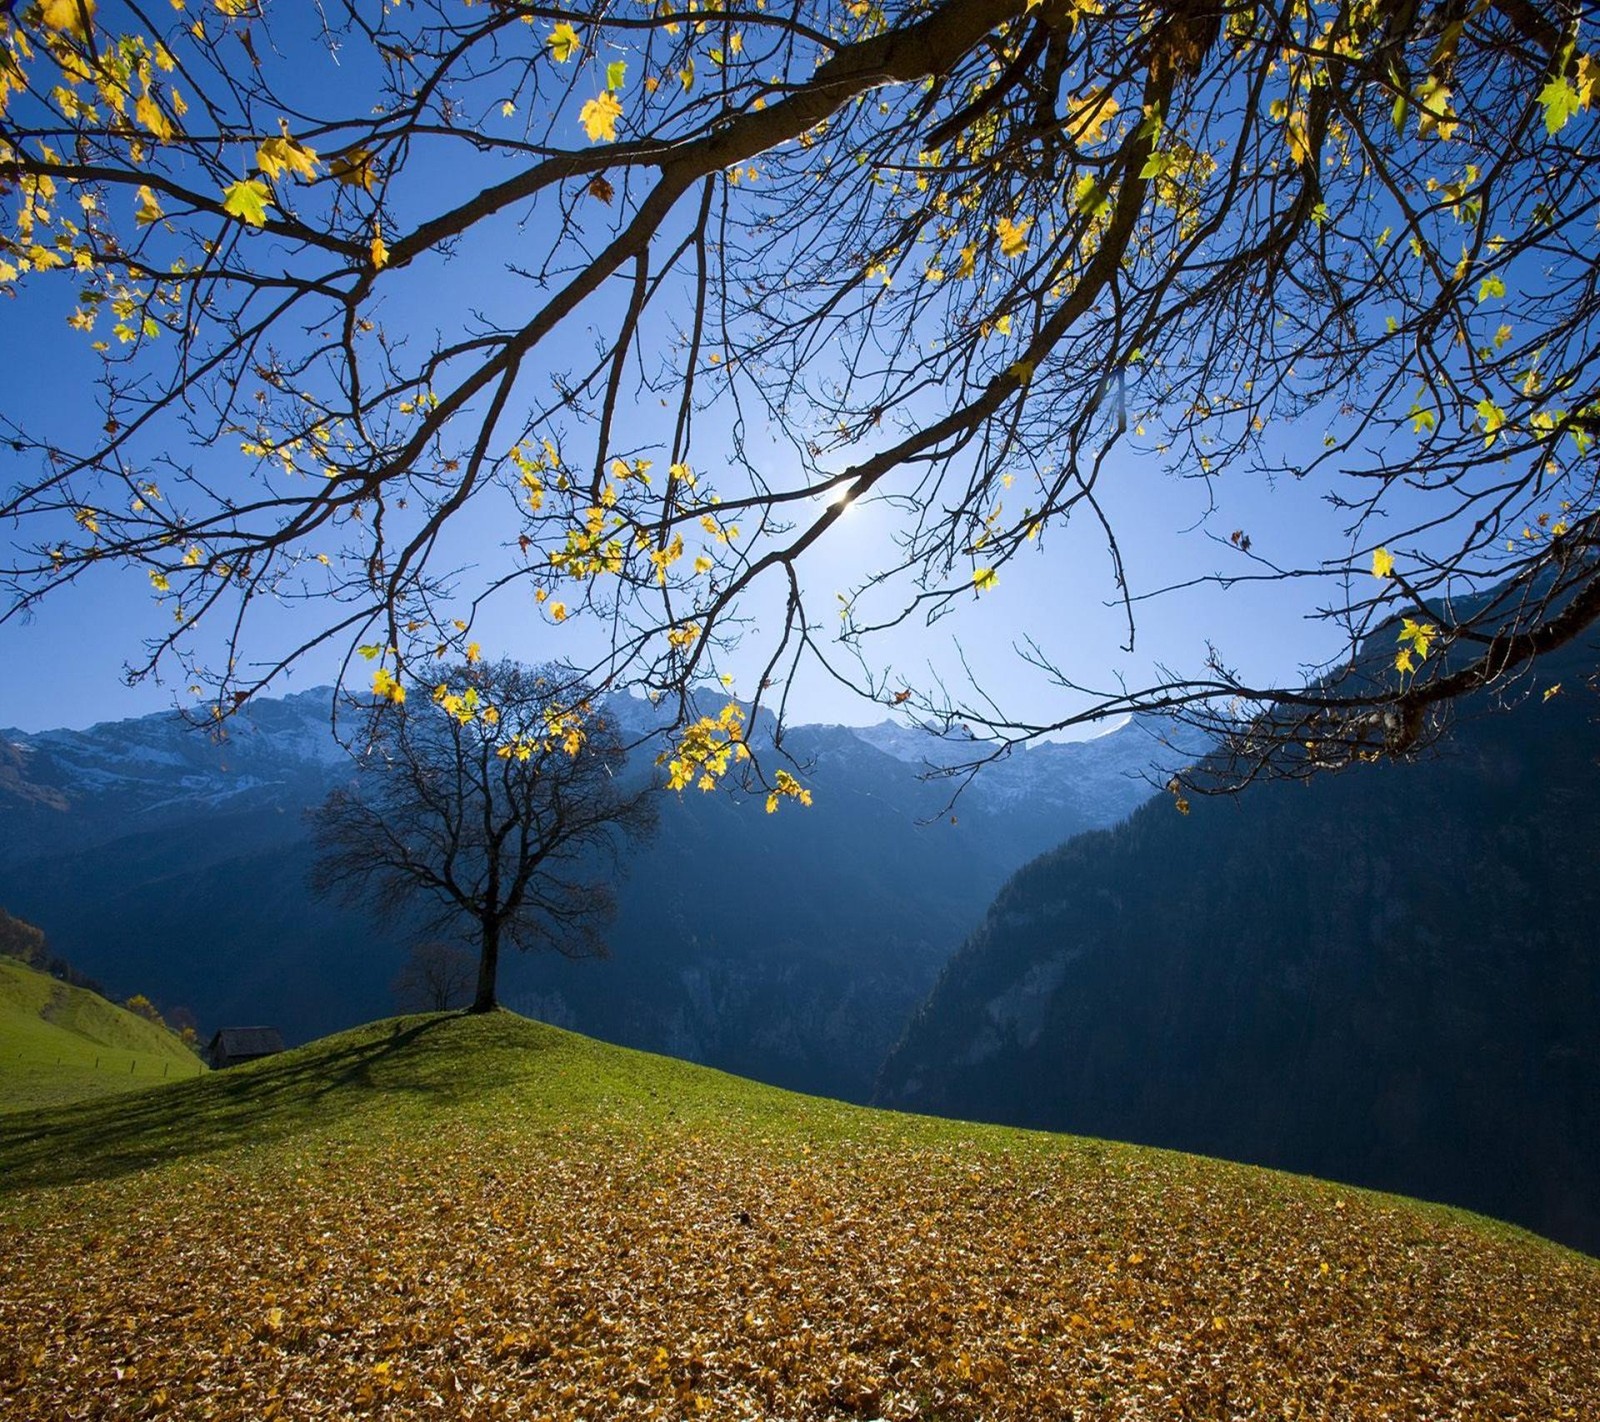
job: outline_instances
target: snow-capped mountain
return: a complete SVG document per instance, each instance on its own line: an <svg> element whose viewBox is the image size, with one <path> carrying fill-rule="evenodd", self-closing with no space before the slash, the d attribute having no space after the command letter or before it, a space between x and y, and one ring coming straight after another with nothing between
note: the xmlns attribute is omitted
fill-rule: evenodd
<svg viewBox="0 0 1600 1422"><path fill-rule="evenodd" d="M221 726L210 726L173 713L34 733L0 729L0 796L64 813L93 804L93 822L75 825L78 832L101 833L129 818L191 813L201 806L220 810L236 804L271 801L298 802L306 789L348 772L348 757L332 730L333 690L318 688L284 697L256 700ZM8 848L0 837L0 854Z"/></svg>
<svg viewBox="0 0 1600 1422"><path fill-rule="evenodd" d="M633 856L606 964L519 957L506 964L502 996L508 1005L617 1041L675 1053L795 1086L862 1098L909 1013L1010 872L1079 830L1118 822L1151 793L1151 764L1173 756L1137 722L1093 741L1020 750L988 767L949 804L958 781L925 778L926 770L970 760L975 744L896 725L793 727L774 751L770 719L759 719L750 736L758 757L793 766L816 795L814 806L766 816L761 792L688 793L667 805L659 838ZM321 688L253 704L216 732L170 714L44 733L0 732L0 904L43 926L55 951L107 983L189 1007L209 1026L259 1020L301 1039L392 1010L387 985L408 945L384 937L362 916L313 899L304 886L313 851L303 813L357 773L330 726L333 691ZM610 709L641 742L637 760L648 767L663 715L645 702L619 698Z"/></svg>

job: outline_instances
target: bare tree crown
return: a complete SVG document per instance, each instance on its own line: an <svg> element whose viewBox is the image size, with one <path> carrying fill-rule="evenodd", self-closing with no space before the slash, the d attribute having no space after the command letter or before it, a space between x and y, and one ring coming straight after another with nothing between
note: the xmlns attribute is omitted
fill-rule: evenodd
<svg viewBox="0 0 1600 1422"><path fill-rule="evenodd" d="M501 948L549 949L574 957L604 955L603 927L615 911L613 884L625 844L654 832L657 800L648 777L628 773L626 748L614 719L587 699L574 700L571 669L479 660L461 664L427 663L415 697L382 699L370 708L357 783L335 791L313 816L318 850L312 885L409 927L421 941L447 935L478 950L477 1010L494 1007Z"/></svg>

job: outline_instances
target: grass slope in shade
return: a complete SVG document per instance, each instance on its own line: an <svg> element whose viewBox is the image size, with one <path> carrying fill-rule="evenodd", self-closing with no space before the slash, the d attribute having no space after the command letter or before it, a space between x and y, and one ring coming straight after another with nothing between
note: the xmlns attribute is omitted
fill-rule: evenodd
<svg viewBox="0 0 1600 1422"><path fill-rule="evenodd" d="M16 960L0 957L0 1113L61 1104L140 1088L204 1072L203 1063L172 1034L90 992L60 982Z"/></svg>
<svg viewBox="0 0 1600 1422"><path fill-rule="evenodd" d="M419 1017L372 1025L255 1065L127 1098L8 1118L0 1128L0 1416L23 1418L566 1418L1207 1419L1600 1418L1600 1263L1474 1216L1294 1177L1132 1147L867 1111L791 1094L497 1014L485 1018Z"/></svg>

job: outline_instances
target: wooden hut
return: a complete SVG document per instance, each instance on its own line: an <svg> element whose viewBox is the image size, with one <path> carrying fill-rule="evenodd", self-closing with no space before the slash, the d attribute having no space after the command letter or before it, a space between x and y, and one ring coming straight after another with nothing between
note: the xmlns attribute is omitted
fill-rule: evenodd
<svg viewBox="0 0 1600 1422"><path fill-rule="evenodd" d="M280 1031L273 1027L222 1028L216 1032L206 1050L206 1058L213 1069L220 1069L280 1053L285 1049Z"/></svg>

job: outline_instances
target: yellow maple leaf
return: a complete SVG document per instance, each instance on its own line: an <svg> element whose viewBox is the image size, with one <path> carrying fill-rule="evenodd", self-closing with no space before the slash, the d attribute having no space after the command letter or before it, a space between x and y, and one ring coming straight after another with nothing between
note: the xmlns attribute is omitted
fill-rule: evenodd
<svg viewBox="0 0 1600 1422"><path fill-rule="evenodd" d="M158 221L163 217L164 213L152 190L147 185L142 185L136 190L135 222L140 225L147 225Z"/></svg>
<svg viewBox="0 0 1600 1422"><path fill-rule="evenodd" d="M561 22L554 27L547 42L553 58L559 63L565 64L575 57L582 47L578 34L570 22Z"/></svg>
<svg viewBox="0 0 1600 1422"><path fill-rule="evenodd" d="M1409 637L1417 648L1419 656L1426 657L1433 637L1437 635L1437 628L1429 622L1417 623L1410 619L1403 619L1403 631L1402 636Z"/></svg>
<svg viewBox="0 0 1600 1422"><path fill-rule="evenodd" d="M1387 578L1393 576L1393 559L1387 547L1380 547L1374 550L1372 560L1372 576L1379 578Z"/></svg>
<svg viewBox="0 0 1600 1422"><path fill-rule="evenodd" d="M973 571L973 582L975 590L981 593L990 590L996 586L998 581L998 574L991 568L978 568Z"/></svg>
<svg viewBox="0 0 1600 1422"><path fill-rule="evenodd" d="M381 228L375 225L373 237L370 244L370 255L372 264L375 269L382 269L389 261L389 249L381 234Z"/></svg>
<svg viewBox="0 0 1600 1422"><path fill-rule="evenodd" d="M47 29L71 34L84 41L90 38L95 7L94 0L42 0L39 18Z"/></svg>
<svg viewBox="0 0 1600 1422"><path fill-rule="evenodd" d="M136 122L158 140L167 140L175 135L175 126L148 91L138 97L134 107L134 117Z"/></svg>
<svg viewBox="0 0 1600 1422"><path fill-rule="evenodd" d="M271 194L264 184L256 180L242 180L229 186L223 193L223 210L230 215L238 218L248 225L259 227L264 226L266 219L266 206Z"/></svg>
<svg viewBox="0 0 1600 1422"><path fill-rule="evenodd" d="M406 700L406 688L397 681L387 669L380 667L375 671L372 682L372 691L375 696L398 705Z"/></svg>
<svg viewBox="0 0 1600 1422"><path fill-rule="evenodd" d="M364 148L354 148L330 160L329 167L330 175L341 184L358 187L367 192L371 192L376 175L376 167L371 152Z"/></svg>
<svg viewBox="0 0 1600 1422"><path fill-rule="evenodd" d="M257 148L257 164L268 177L276 178L286 172L298 174L309 181L316 178L322 165L315 150L300 144L289 135L285 124L282 136L265 140Z"/></svg>
<svg viewBox="0 0 1600 1422"><path fill-rule="evenodd" d="M1292 161L1299 166L1305 163L1311 158L1311 144L1308 134L1306 113L1297 110L1288 116L1287 125L1287 139Z"/></svg>
<svg viewBox="0 0 1600 1422"><path fill-rule="evenodd" d="M1027 251L1027 233L1032 224L1032 219L1023 219L1020 223L1004 218L996 220L995 230L1003 257L1012 258L1021 256Z"/></svg>
<svg viewBox="0 0 1600 1422"><path fill-rule="evenodd" d="M615 141L617 124L623 112L621 103L609 89L585 103L579 111L579 119L591 141Z"/></svg>
<svg viewBox="0 0 1600 1422"><path fill-rule="evenodd" d="M1438 77L1430 77L1415 94L1418 107L1418 134L1423 137L1434 135L1444 141L1450 141L1460 124L1453 110L1451 90Z"/></svg>
<svg viewBox="0 0 1600 1422"><path fill-rule="evenodd" d="M1082 98L1070 100L1068 105L1067 128L1079 145L1098 144L1104 140L1107 126L1115 117L1119 108L1117 101L1108 93L1097 89L1085 94Z"/></svg>

